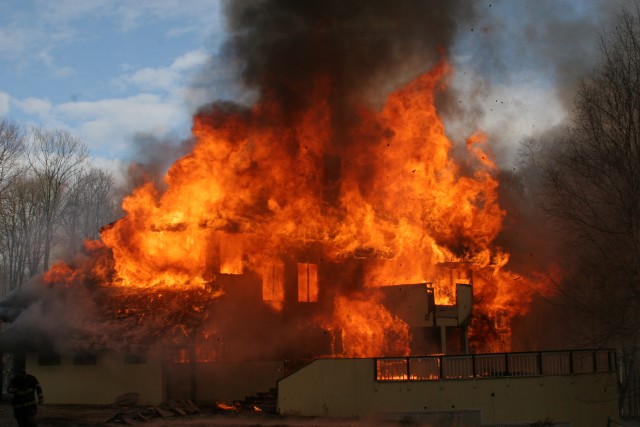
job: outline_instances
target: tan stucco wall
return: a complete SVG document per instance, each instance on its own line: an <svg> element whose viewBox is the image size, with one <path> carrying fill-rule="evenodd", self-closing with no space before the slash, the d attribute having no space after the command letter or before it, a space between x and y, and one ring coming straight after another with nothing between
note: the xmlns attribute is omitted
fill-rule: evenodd
<svg viewBox="0 0 640 427"><path fill-rule="evenodd" d="M332 359L328 360L317 360L301 370L281 380L278 385L278 409L281 414L292 414L308 416L353 417L373 417L401 413L416 413L463 410L481 410L483 424L502 423L531 423L549 418L558 421L567 421L577 426L606 425L609 416L615 420L618 416L618 393L615 373L608 373L510 378L495 378L460 380L376 382L373 359Z"/></svg>
<svg viewBox="0 0 640 427"><path fill-rule="evenodd" d="M30 353L26 355L26 370L37 377L43 388L46 403L57 404L110 404L114 402L115 397L125 393L134 392L140 395L138 404L145 405L156 405L164 400L162 366L161 361L150 359L145 364L125 364L123 355L105 352L98 354L96 365L73 365L72 355L63 355L59 365L39 365L37 359L37 353Z"/></svg>

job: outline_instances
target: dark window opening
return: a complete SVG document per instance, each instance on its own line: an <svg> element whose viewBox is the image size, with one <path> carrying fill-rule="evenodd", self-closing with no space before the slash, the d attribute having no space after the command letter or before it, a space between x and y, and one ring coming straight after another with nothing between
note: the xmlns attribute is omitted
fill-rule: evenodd
<svg viewBox="0 0 640 427"><path fill-rule="evenodd" d="M126 353L124 357L124 363L127 364L145 364L147 360L146 355L138 353Z"/></svg>
<svg viewBox="0 0 640 427"><path fill-rule="evenodd" d="M78 365L97 365L97 354L86 351L82 351L75 354L73 358L73 364Z"/></svg>
<svg viewBox="0 0 640 427"><path fill-rule="evenodd" d="M38 365L61 365L61 358L60 354L54 351L43 351L38 353Z"/></svg>

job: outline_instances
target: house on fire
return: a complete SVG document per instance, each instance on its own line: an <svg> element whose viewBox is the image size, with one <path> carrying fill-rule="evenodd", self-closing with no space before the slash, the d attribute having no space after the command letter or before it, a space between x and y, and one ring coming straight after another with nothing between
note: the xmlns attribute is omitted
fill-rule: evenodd
<svg viewBox="0 0 640 427"><path fill-rule="evenodd" d="M345 357L348 338L339 327L322 322L323 305L336 295L324 294L320 285L337 265L283 260L282 269L260 274L248 270L238 274L221 273L209 287L184 289L133 289L114 286L43 286L26 298L14 294L0 303L0 316L4 324L0 337L1 349L16 355L13 362L23 365L41 380L49 403L84 404L108 404L124 393L138 393L138 404L153 405L171 398L189 398L198 403L234 402L263 391L276 390L276 412L285 415L347 417L438 422L455 419L468 425L523 424L554 420L555 425L600 425L618 417L617 358L614 350L594 350L492 354L467 354L466 337L472 310L472 283L461 283L449 272L456 291L455 305L436 305L433 287L426 283L353 289L362 298L367 294L408 325L412 337L407 354L381 354L368 357ZM280 285L282 290L277 308L270 298ZM347 260L341 267L352 268L363 259Z"/></svg>
<svg viewBox="0 0 640 427"><path fill-rule="evenodd" d="M280 263L266 272L239 268L232 273L223 272L233 255L217 253L215 280L203 287L179 288L134 288L88 284L75 284L70 286L40 285L26 297L20 294L13 295L0 302L0 316L3 326L0 336L0 348L14 356L14 365L24 366L38 377L46 390L48 403L81 404L108 404L124 393L138 393L140 404L156 404L169 398L189 398L198 403L233 402L255 393L275 388L279 380L315 359L352 356L349 332L329 315L338 295L324 291L322 284L339 271L349 270L355 278L367 259L362 257L333 262L318 259L311 263L308 254L303 262L283 256ZM457 279L450 275L457 297L454 305L436 305L433 286L428 283L408 284L368 288L353 282L345 293L363 301L373 300L395 321L405 325L411 336L408 348L398 350L392 346L372 347L368 341L357 344L380 350L375 356L402 356L468 352L467 327L471 318L472 286L469 279ZM394 341L394 336L371 337L377 341ZM375 327L364 324L365 336ZM385 325L377 325L378 330L385 334Z"/></svg>

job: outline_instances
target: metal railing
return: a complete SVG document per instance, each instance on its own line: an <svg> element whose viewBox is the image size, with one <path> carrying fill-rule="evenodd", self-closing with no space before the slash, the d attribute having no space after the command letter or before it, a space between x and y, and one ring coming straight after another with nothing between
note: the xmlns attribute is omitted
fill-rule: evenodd
<svg viewBox="0 0 640 427"><path fill-rule="evenodd" d="M437 356L381 358L375 359L376 381L418 381L450 379L541 376L609 372L617 372L617 366L616 351L611 349L603 350L576 350L535 352L480 354L447 356L443 355Z"/></svg>

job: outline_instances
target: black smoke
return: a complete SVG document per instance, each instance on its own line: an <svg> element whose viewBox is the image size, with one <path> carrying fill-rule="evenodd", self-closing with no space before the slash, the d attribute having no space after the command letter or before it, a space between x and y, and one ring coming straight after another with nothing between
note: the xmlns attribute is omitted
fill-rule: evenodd
<svg viewBox="0 0 640 427"><path fill-rule="evenodd" d="M392 2L384 0L329 1L259 0L227 3L226 11L229 25L229 39L224 48L226 56L239 62L241 77L247 88L257 91L263 100L273 101L291 110L306 106L309 88L317 78L329 78L331 85L330 102L339 115L354 101L370 95L376 95L391 82L426 71L448 52L455 38L459 26L472 19L474 12L470 2L409 0Z"/></svg>

